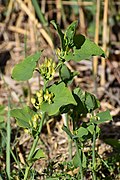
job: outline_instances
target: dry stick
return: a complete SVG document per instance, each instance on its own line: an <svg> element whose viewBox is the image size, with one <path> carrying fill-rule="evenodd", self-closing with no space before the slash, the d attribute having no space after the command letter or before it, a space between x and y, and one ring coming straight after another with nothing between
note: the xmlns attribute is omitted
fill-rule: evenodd
<svg viewBox="0 0 120 180"><path fill-rule="evenodd" d="M83 3L79 2L79 3L76 1L62 1L62 4L65 5L74 5L78 6L78 5L82 6L86 6L93 5L93 2L81 2ZM52 0L50 0L46 3L49 4L55 4L56 2Z"/></svg>
<svg viewBox="0 0 120 180"><path fill-rule="evenodd" d="M82 6L82 2L83 4L82 0L78 0L79 12L80 26L80 30L83 35L86 35L85 28L86 30L85 19L84 12L83 9L84 8L79 5L80 3Z"/></svg>
<svg viewBox="0 0 120 180"><path fill-rule="evenodd" d="M41 0L41 11L44 15L45 13L46 0Z"/></svg>
<svg viewBox="0 0 120 180"><path fill-rule="evenodd" d="M108 13L108 0L104 0L104 10L103 25L103 49L106 53L107 47L107 40L108 34L107 27ZM101 86L104 86L105 84L105 69L106 63L104 58L102 58L102 65L101 80Z"/></svg>
<svg viewBox="0 0 120 180"><path fill-rule="evenodd" d="M35 29L34 25L30 19L29 20L29 25L30 33L30 37L31 51L33 53L35 53L36 49L35 40L35 36L34 27ZM29 0L28 1L28 6L34 16L35 16L35 12L32 4L30 0L30 3Z"/></svg>
<svg viewBox="0 0 120 180"><path fill-rule="evenodd" d="M29 34L29 31L27 31L21 28L15 27L17 26L11 26L11 25L7 27L8 30L19 33L25 35L26 33ZM5 24L4 23L0 23L0 27L4 27L5 29Z"/></svg>
<svg viewBox="0 0 120 180"><path fill-rule="evenodd" d="M62 18L65 29L66 29L68 25L65 12L64 13L64 8L61 0L61 10Z"/></svg>
<svg viewBox="0 0 120 180"><path fill-rule="evenodd" d="M57 14L57 23L60 24L61 24L61 17L62 19L61 12L61 2L62 4L61 0L56 0L56 4Z"/></svg>
<svg viewBox="0 0 120 180"><path fill-rule="evenodd" d="M99 25L100 21L99 23L100 15L100 0L97 0L96 9L96 17L95 32L95 39L94 40L97 45L99 41ZM97 76L97 72L98 68L97 70L98 66L98 57L96 56L94 57L93 58L93 72L94 86L94 92L97 96L97 79L96 81Z"/></svg>

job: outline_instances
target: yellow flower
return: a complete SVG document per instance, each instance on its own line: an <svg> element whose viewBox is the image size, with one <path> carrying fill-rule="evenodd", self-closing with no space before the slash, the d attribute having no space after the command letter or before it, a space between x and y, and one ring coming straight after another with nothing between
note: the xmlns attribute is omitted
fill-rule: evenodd
<svg viewBox="0 0 120 180"><path fill-rule="evenodd" d="M39 118L38 114L35 114L32 118L32 126L36 129L38 125L38 122Z"/></svg>
<svg viewBox="0 0 120 180"><path fill-rule="evenodd" d="M55 64L52 59L48 59L46 58L44 62L41 66L40 68L40 72L44 79L47 80L51 80L53 78L55 71Z"/></svg>

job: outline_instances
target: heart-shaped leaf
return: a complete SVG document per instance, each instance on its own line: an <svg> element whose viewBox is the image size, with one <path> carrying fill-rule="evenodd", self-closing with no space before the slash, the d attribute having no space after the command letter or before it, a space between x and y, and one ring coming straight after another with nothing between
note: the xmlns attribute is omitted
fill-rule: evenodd
<svg viewBox="0 0 120 180"><path fill-rule="evenodd" d="M76 105L76 102L72 94L68 88L67 88L63 82L62 82L58 84L54 84L50 87L49 88L49 92L52 92L54 94L53 103L51 104L47 103L49 102L44 102L41 106L41 110L48 113L48 115L54 115L58 113L59 113L59 109L63 106L67 105L72 104Z"/></svg>
<svg viewBox="0 0 120 180"><path fill-rule="evenodd" d="M23 61L16 65L15 66L12 72L12 78L18 81L25 81L31 78L33 74L34 69L35 69L37 61L38 61L41 55L42 51L38 52L33 55L29 56L23 60Z"/></svg>
<svg viewBox="0 0 120 180"><path fill-rule="evenodd" d="M10 111L10 115L15 118L16 118L17 122L20 127L26 128L30 128L29 122L30 122L32 117L33 117L34 114L35 116L35 112L32 110L27 106L22 109L14 109Z"/></svg>
<svg viewBox="0 0 120 180"><path fill-rule="evenodd" d="M64 57L66 61L73 60L73 61L77 61L77 62L85 59L87 60L91 58L93 56L100 56L105 57L105 54L103 50L96 44L87 38L86 38L82 35L76 35L74 38L74 45L73 52L68 52L65 57Z"/></svg>
<svg viewBox="0 0 120 180"><path fill-rule="evenodd" d="M77 131L77 137L81 138L82 137L88 134L88 130L86 128L82 127L80 127Z"/></svg>

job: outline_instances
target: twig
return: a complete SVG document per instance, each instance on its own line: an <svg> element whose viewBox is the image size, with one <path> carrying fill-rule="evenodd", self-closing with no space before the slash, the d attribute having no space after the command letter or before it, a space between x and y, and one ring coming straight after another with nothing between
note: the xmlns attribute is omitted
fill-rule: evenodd
<svg viewBox="0 0 120 180"><path fill-rule="evenodd" d="M76 1L62 1L62 4L65 5L77 5L75 6L79 5L82 6L86 6L93 5L93 2L79 2L79 3ZM55 4L55 1L51 0L47 1L47 4Z"/></svg>
<svg viewBox="0 0 120 180"><path fill-rule="evenodd" d="M107 47L107 45L108 41L107 43L108 33L107 28L108 14L108 0L104 0L104 10L103 25L103 49L106 53ZM104 58L102 58L102 65L101 80L101 86L104 86L105 84L105 70L106 62Z"/></svg>
<svg viewBox="0 0 120 180"><path fill-rule="evenodd" d="M28 36L29 32L30 31L27 31L21 28L15 27L17 26L11 26L11 25L7 27L8 30L19 33L25 35L27 33ZM0 23L0 27L5 27L5 24L4 23Z"/></svg>
<svg viewBox="0 0 120 180"><path fill-rule="evenodd" d="M100 0L97 0L96 7L96 18L95 33L95 37L94 41L97 45L99 41L99 25L100 11ZM93 58L93 71L94 85L94 92L97 96L97 79L96 81L97 76L98 64L98 58L99 57L95 56Z"/></svg>
<svg viewBox="0 0 120 180"><path fill-rule="evenodd" d="M85 19L84 14L83 7L79 5L80 3L82 6L83 1L82 0L78 0L79 14L80 24L80 30L83 35L86 35L85 28L86 30Z"/></svg>

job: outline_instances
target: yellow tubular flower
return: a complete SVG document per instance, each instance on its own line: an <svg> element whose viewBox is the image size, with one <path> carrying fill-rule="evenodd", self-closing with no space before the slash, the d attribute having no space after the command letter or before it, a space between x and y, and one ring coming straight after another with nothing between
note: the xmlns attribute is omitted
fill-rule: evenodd
<svg viewBox="0 0 120 180"><path fill-rule="evenodd" d="M38 124L38 120L39 118L38 114L35 114L32 118L32 123L34 128L36 129Z"/></svg>
<svg viewBox="0 0 120 180"><path fill-rule="evenodd" d="M53 59L45 59L44 63L42 64L40 68L40 72L44 79L48 81L48 80L52 80L53 77L55 72L55 63L51 60Z"/></svg>

